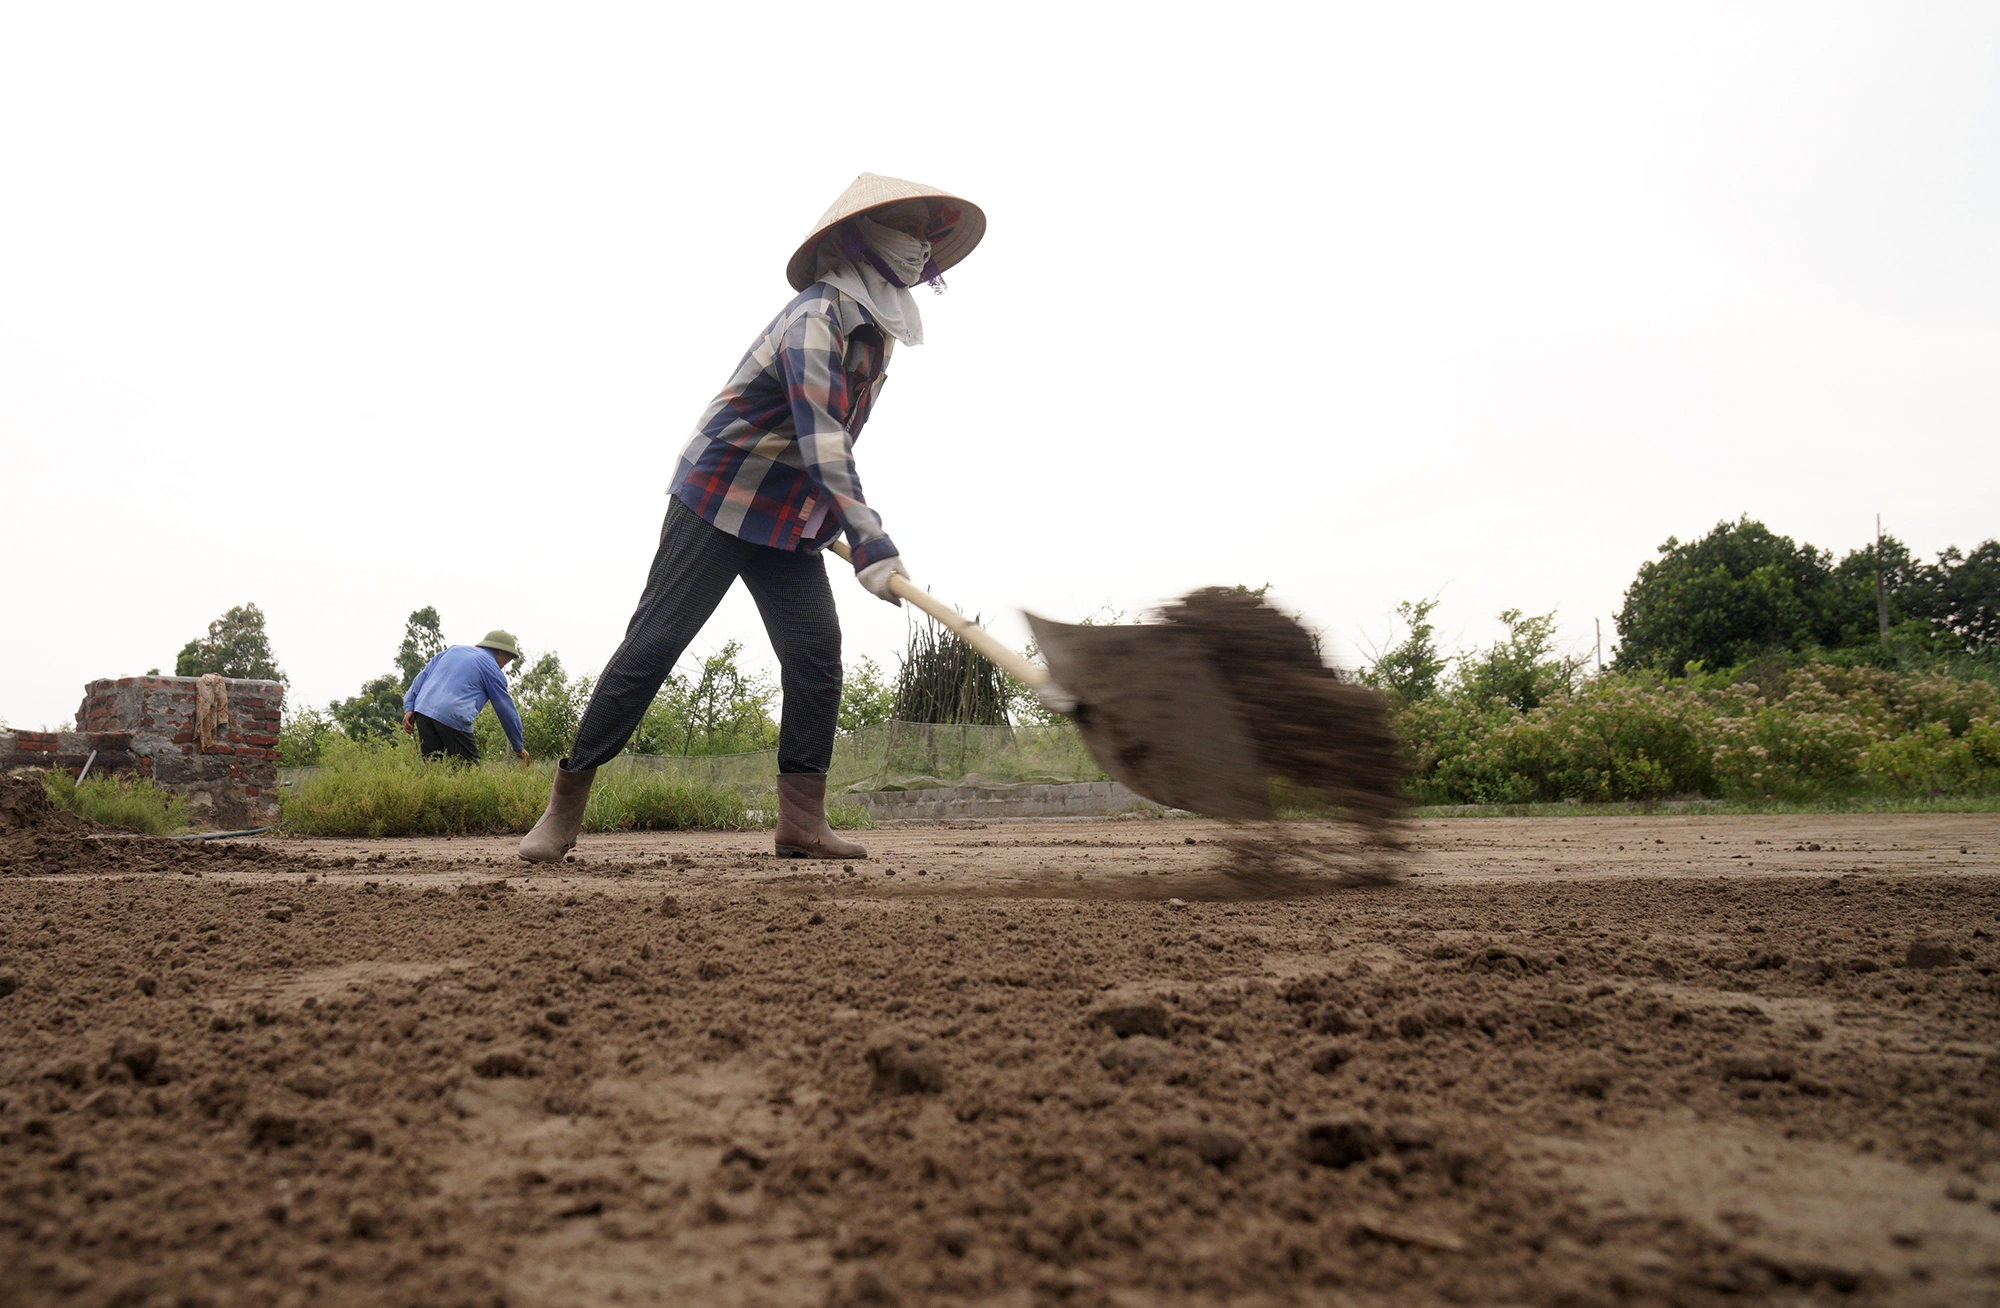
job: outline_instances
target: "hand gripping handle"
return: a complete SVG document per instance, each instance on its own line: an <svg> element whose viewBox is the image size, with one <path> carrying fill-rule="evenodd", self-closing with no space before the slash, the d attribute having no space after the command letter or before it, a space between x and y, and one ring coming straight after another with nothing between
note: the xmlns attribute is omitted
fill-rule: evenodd
<svg viewBox="0 0 2000 1308"><path fill-rule="evenodd" d="M1046 684L1051 678L1047 668L1029 662L979 625L945 604L900 574L892 574L888 582L892 592L938 621L1017 681L1032 689ZM851 562L851 551L845 542L837 539L828 546L838 557Z"/></svg>

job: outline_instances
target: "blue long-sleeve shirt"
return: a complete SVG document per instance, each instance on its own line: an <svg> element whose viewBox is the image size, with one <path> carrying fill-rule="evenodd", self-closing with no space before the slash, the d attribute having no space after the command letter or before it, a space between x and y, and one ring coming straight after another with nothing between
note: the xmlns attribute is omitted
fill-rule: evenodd
<svg viewBox="0 0 2000 1308"><path fill-rule="evenodd" d="M452 646L433 658L413 681L403 700L403 708L468 733L481 707L490 702L514 753L524 751L521 722L501 670L489 649L473 646Z"/></svg>

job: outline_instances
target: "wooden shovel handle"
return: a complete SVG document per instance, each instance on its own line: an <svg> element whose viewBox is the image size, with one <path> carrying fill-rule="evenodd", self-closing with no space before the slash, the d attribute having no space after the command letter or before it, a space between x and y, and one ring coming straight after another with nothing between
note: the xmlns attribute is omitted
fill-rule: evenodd
<svg viewBox="0 0 2000 1308"><path fill-rule="evenodd" d="M935 619L1021 684L1033 688L1046 684L1051 677L1046 668L1029 662L979 625L945 604L900 574L891 574L889 585L893 593ZM842 559L851 561L851 551L844 541L836 539L828 548Z"/></svg>

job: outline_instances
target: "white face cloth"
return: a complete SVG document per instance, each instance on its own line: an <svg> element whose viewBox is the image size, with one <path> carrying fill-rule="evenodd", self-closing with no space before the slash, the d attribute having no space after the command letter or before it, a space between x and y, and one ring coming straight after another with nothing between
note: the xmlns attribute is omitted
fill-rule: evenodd
<svg viewBox="0 0 2000 1308"><path fill-rule="evenodd" d="M836 248L826 249L819 255L818 278L861 301L881 328L902 344L914 346L924 343L918 304L908 288L922 281L922 273L931 256L931 243L873 222L864 216L851 220L869 249L900 279L900 284L884 277L869 260L849 260Z"/></svg>

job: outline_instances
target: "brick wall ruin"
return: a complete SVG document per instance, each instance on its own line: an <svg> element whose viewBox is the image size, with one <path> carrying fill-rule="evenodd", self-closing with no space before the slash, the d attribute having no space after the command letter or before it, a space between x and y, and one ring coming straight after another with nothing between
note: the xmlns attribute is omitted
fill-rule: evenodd
<svg viewBox="0 0 2000 1308"><path fill-rule="evenodd" d="M284 686L276 681L215 678L212 684L222 692L204 729L199 717L201 677L140 676L89 682L74 732L0 731L0 770L31 766L78 772L95 749L91 773L139 775L188 798L195 821L226 828L265 825L277 818L276 750Z"/></svg>

